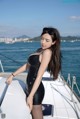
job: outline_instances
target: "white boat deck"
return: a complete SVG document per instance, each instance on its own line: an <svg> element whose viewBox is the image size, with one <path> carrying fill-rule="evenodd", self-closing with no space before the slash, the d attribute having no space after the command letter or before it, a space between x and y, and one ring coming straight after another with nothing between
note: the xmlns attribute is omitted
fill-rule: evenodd
<svg viewBox="0 0 80 119"><path fill-rule="evenodd" d="M44 119L80 119L80 103L77 99L75 95L71 93L71 90L68 86L66 82L59 77L58 80L55 81L43 80L43 82L45 89L45 96L42 103L44 103L42 104L52 105L53 108L52 109L51 115L44 116ZM29 113L25 112L28 114L30 114L29 111L27 112ZM27 118L23 118L25 119L29 119L29 117ZM30 115L30 119L31 119L31 115ZM15 119L19 119L17 118L15 117ZM19 78L20 80L21 75ZM7 119L6 117L5 119ZM12 117L11 119L13 119ZM23 78L23 75L22 76Z"/></svg>
<svg viewBox="0 0 80 119"><path fill-rule="evenodd" d="M43 101L44 104L46 101L46 104L52 104L54 108L53 111L53 117L51 118L49 119L53 119L52 118L55 119L80 119L80 101L79 103L73 94L73 100L71 97L71 91L66 84L64 85L63 81L58 80L56 81L52 82L54 81L49 82L45 81L44 82L46 90L47 88L45 98Z"/></svg>

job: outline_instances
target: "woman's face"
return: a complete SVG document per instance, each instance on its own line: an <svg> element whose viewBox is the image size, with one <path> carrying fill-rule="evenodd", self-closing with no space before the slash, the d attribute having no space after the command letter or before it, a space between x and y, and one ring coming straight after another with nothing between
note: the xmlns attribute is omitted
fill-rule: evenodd
<svg viewBox="0 0 80 119"><path fill-rule="evenodd" d="M41 38L41 45L42 49L46 49L51 47L54 43L52 40L51 36L47 33L46 33L42 35Z"/></svg>

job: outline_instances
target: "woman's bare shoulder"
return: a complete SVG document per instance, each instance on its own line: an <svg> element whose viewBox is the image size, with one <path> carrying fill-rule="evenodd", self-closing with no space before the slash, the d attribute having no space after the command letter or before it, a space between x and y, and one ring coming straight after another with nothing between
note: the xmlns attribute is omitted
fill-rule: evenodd
<svg viewBox="0 0 80 119"><path fill-rule="evenodd" d="M49 49L47 49L43 51L43 55L51 55L52 53L53 52Z"/></svg>
<svg viewBox="0 0 80 119"><path fill-rule="evenodd" d="M52 52L50 49L47 49L43 51L40 55L39 59L40 63L44 58L45 61L51 58Z"/></svg>

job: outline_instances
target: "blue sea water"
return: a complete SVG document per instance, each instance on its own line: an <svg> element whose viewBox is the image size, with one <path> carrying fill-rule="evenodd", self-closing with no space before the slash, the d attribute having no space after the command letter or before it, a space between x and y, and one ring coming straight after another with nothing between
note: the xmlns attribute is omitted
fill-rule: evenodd
<svg viewBox="0 0 80 119"><path fill-rule="evenodd" d="M14 71L25 63L26 63L28 58L31 53L35 52L36 49L40 47L40 42L35 42L36 41L32 42L17 42L13 44L10 44L0 43L0 59L2 62L4 69L5 72L12 72ZM80 90L80 41L75 41L77 42L61 42L61 46L62 58L62 70L61 72L63 76L65 79L66 81L67 79L67 77L70 72L71 77L76 76L77 82Z"/></svg>

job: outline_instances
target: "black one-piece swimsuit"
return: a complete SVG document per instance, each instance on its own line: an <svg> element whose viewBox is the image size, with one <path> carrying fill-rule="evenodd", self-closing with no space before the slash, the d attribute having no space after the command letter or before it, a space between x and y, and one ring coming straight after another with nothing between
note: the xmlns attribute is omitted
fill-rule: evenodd
<svg viewBox="0 0 80 119"><path fill-rule="evenodd" d="M27 80L28 90L28 94L29 94L31 90L35 80L37 76L38 71L40 64L39 59L39 55L34 54L36 55L31 55L28 59L28 61L30 65L30 67L28 73ZM44 97L44 87L42 83L43 82L41 82L35 94L34 93L33 101L33 105L37 105L41 104Z"/></svg>

